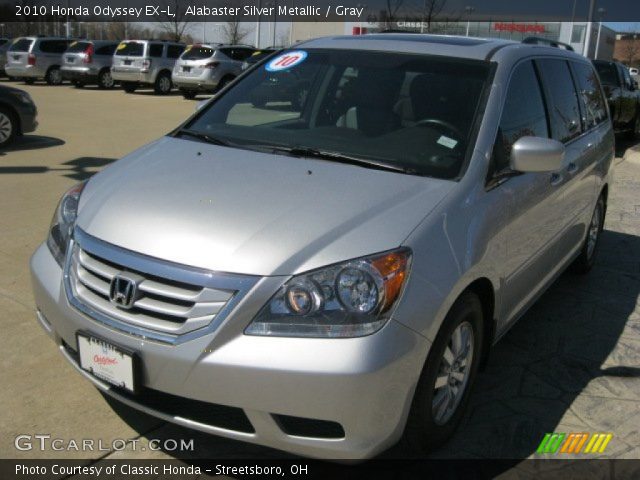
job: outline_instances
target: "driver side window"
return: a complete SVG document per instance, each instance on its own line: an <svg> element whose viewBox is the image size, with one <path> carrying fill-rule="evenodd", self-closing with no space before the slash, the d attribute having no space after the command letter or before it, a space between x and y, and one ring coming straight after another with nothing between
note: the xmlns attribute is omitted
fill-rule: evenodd
<svg viewBox="0 0 640 480"><path fill-rule="evenodd" d="M511 150L514 143L521 137L530 136L549 138L548 123L538 77L532 61L527 61L518 65L512 73L508 88L493 152L493 158L492 175L508 168Z"/></svg>

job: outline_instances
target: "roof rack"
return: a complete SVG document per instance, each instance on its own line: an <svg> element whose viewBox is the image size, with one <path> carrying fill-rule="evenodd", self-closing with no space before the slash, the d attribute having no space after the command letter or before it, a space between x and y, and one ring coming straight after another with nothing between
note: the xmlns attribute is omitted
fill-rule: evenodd
<svg viewBox="0 0 640 480"><path fill-rule="evenodd" d="M526 37L520 42L524 44L543 45L563 49L570 51L574 51L574 49L571 45L561 42L540 37L530 36L532 37Z"/></svg>

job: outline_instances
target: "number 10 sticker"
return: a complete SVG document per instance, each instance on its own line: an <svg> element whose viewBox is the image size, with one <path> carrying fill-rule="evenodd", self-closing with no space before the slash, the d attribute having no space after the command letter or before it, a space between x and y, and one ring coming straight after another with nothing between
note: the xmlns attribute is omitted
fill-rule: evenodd
<svg viewBox="0 0 640 480"><path fill-rule="evenodd" d="M265 67L267 71L274 72L281 71L286 69L291 68L299 64L305 60L307 56L307 51L298 50L296 51L290 51L280 55L267 63L266 67Z"/></svg>

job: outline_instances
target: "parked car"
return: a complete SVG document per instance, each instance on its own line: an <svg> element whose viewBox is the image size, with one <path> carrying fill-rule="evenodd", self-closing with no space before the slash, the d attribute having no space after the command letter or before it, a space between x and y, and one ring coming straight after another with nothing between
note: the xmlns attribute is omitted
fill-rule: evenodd
<svg viewBox="0 0 640 480"><path fill-rule="evenodd" d="M16 136L35 131L38 125L37 118L37 108L30 95L26 92L17 88L6 86L0 86L0 149L8 146L15 140Z"/></svg>
<svg viewBox="0 0 640 480"><path fill-rule="evenodd" d="M225 86L242 72L242 62L249 57L255 50L251 47L240 45L210 45L194 44L187 47L175 64L172 75L172 80L182 93L185 98L193 98L200 92L215 92Z"/></svg>
<svg viewBox="0 0 640 480"><path fill-rule="evenodd" d="M113 80L120 82L126 93L133 93L140 85L152 86L156 94L168 94L173 87L171 79L171 73L177 60L185 49L185 44L160 41L136 40L126 40L119 44L114 54L111 70Z"/></svg>
<svg viewBox="0 0 640 480"><path fill-rule="evenodd" d="M102 392L144 412L187 427L310 456L337 459L370 457L393 445L404 433L409 442L428 450L448 440L461 420L479 367L493 345L569 265L582 274L593 266L605 217L614 153L613 129L593 64L579 54L554 48L499 40L407 34L373 34L360 37L334 37L305 41L241 76L170 134L130 154L64 194L52 220L49 235L31 259L37 319L71 365ZM306 100L297 110L283 106L257 110L250 105L252 92L278 75L301 69L313 80Z"/></svg>
<svg viewBox="0 0 640 480"><path fill-rule="evenodd" d="M629 70L625 66L618 62L599 60L594 60L593 62L599 75L607 99L612 120L616 134L626 133L640 138L640 91L637 86L635 81L630 77Z"/></svg>
<svg viewBox="0 0 640 480"><path fill-rule="evenodd" d="M7 60L7 52L13 40L6 38L0 38L0 75L6 76L5 67Z"/></svg>
<svg viewBox="0 0 640 480"><path fill-rule="evenodd" d="M257 50L249 57L243 62L242 69L245 70L251 66L263 60L269 56L275 54L273 53L277 52L285 47L268 47L266 48Z"/></svg>
<svg viewBox="0 0 640 480"><path fill-rule="evenodd" d="M96 84L101 88L106 89L114 87L114 81L111 75L111 67L114 53L119 42L115 41L87 40L79 40L70 44L68 48L62 56L63 60L61 70L63 78L71 81L76 87L80 88L87 84Z"/></svg>
<svg viewBox="0 0 640 480"><path fill-rule="evenodd" d="M7 54L7 63L5 69L7 75L24 81L29 84L39 79L43 79L50 85L60 85L63 80L60 70L61 62L61 55L73 40L65 38L51 37L38 37L33 36L18 38L9 48Z"/></svg>

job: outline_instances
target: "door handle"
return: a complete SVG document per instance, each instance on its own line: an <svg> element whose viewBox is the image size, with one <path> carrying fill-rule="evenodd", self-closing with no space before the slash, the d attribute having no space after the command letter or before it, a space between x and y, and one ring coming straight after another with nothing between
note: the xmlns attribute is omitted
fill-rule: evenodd
<svg viewBox="0 0 640 480"><path fill-rule="evenodd" d="M550 177L550 183L552 186L556 186L560 184L562 182L563 178L561 174L557 173L552 173Z"/></svg>
<svg viewBox="0 0 640 480"><path fill-rule="evenodd" d="M566 170L568 174L572 175L573 174L577 172L578 168L578 167L575 162L570 162L568 165Z"/></svg>

